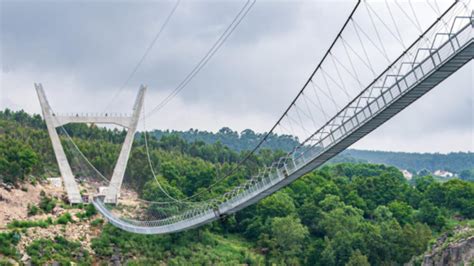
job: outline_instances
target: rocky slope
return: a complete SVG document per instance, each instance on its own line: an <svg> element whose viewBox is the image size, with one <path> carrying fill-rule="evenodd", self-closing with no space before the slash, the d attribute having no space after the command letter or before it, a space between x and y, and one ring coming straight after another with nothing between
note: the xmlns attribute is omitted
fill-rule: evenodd
<svg viewBox="0 0 474 266"><path fill-rule="evenodd" d="M0 187L0 233L14 231L6 227L13 221L43 221L49 218L53 221L56 221L67 212L71 215L72 221L66 224L60 224L54 223L44 227L37 226L28 228L21 228L21 237L16 247L22 262L27 264L29 260L26 249L34 240L41 239L53 239L57 236L61 236L71 241L80 242L81 246L92 254L95 254L91 248L91 239L100 234L100 227L90 225L92 220L100 217L97 215L83 219L78 218L85 210L63 204L61 200L65 195L64 189L45 182L34 185L26 183L17 188L12 187L2 184ZM28 206L38 206L40 202L42 190L46 197L59 199L50 213L39 213L35 215L28 215Z"/></svg>
<svg viewBox="0 0 474 266"><path fill-rule="evenodd" d="M56 187L46 182L34 185L27 183L23 184L17 188L4 184L0 184L0 229L5 229L6 225L14 220L26 220L32 218L27 216L27 209L29 204L35 205L39 204L41 191L47 191L48 195L59 198L65 193L61 187ZM38 219L40 217L34 217L34 219Z"/></svg>
<svg viewBox="0 0 474 266"><path fill-rule="evenodd" d="M474 265L474 227L468 226L462 227L460 226L453 231L442 235L431 248L431 250L424 255L422 265L427 266L450 266L465 265L467 266Z"/></svg>

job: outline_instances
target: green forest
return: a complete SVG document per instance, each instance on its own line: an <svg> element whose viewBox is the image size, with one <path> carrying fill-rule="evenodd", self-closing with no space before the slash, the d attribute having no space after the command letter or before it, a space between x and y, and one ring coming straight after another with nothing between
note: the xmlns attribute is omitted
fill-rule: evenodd
<svg viewBox="0 0 474 266"><path fill-rule="evenodd" d="M60 236L50 239L37 239L27 247L26 251L35 265L56 262L66 265L72 262L82 265L119 262L129 265L243 265L402 265L410 261L419 264L437 237L460 225L474 228L474 182L456 178L441 183L430 175L416 176L408 182L399 170L385 161L375 164L354 160L335 160L297 180L287 187L241 211L199 228L175 234L146 236L127 233L102 221L91 205L76 207L82 209L81 219L89 219L101 232L92 241L92 253L82 248L80 244ZM158 178L176 198L189 196L201 191L223 175L227 176L226 180L202 195L197 199L206 199L220 194L241 183L258 168L272 162L299 140L290 136L272 136L272 141L243 164L237 167L238 162L245 157L261 135L249 130L239 134L227 128L215 134L192 130L184 133L155 131L148 138L151 154L151 160L158 172ZM0 112L0 181L19 186L25 182L39 182L46 177L59 175L45 125L40 116L6 110ZM66 130L89 160L106 176L110 176L124 136L124 131L83 125L67 125ZM164 196L158 190L146 161L143 133L137 135L127 169L125 182L147 200L161 200ZM24 233L22 227L62 224L66 226L73 221L67 215L55 221L26 222L9 225L10 230L0 233L0 255L19 261L17 246ZM447 157L436 157L440 162L432 167L447 167L456 171L469 170L473 163L472 154L456 154L465 159L468 165L465 169L448 160L445 166L442 162ZM32 207L31 211L49 213L55 204L63 204L60 199L52 199L44 196L39 206ZM369 161L373 159L361 155L353 157ZM67 141L63 133L62 140Z"/></svg>
<svg viewBox="0 0 474 266"><path fill-rule="evenodd" d="M239 133L227 127L223 127L218 132L200 131L196 129L191 129L187 131L154 130L149 132L158 139L160 139L164 136L177 135L181 138L190 143L197 141L202 141L208 144L213 144L219 142L233 150L238 152L248 150L252 150L260 141L264 137L265 133L257 133L250 129L246 129ZM294 147L294 146L299 144L298 138L288 135L283 135L279 136L272 133L268 138L263 147L275 150L291 151Z"/></svg>
<svg viewBox="0 0 474 266"><path fill-rule="evenodd" d="M470 171L474 170L474 153L470 152L455 152L447 154L441 154L437 153L433 154L427 153L413 153L395 152L371 151L355 150L351 149L344 152L343 154L349 156L373 163L386 164L392 165L402 169L407 169L414 173L426 170L433 172L437 170L444 170L452 172L466 178Z"/></svg>
<svg viewBox="0 0 474 266"><path fill-rule="evenodd" d="M457 174L462 178L474 180L474 152L455 152L447 154L431 153L411 153L401 152L375 151L348 149L332 160L335 162L367 162L381 164L391 165L401 169L406 169L413 173L417 173L424 170L431 172L438 170L446 170ZM226 126L215 133L193 129L186 131L155 130L151 132L158 140L163 136L177 135L186 141L190 143L197 141L202 141L208 144L213 144L219 142L235 151L252 150L265 134L260 133L256 133L250 129L246 129L241 132L234 131ZM264 147L274 150L291 151L295 145L299 144L298 138L286 135L282 136L271 135L264 144Z"/></svg>

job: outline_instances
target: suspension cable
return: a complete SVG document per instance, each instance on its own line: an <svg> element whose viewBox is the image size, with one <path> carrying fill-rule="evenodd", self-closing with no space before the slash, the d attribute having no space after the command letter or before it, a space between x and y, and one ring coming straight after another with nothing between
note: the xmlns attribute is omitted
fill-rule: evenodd
<svg viewBox="0 0 474 266"><path fill-rule="evenodd" d="M144 116L150 116L160 110L174 98L177 94L187 86L190 82L201 70L210 60L214 55L220 48L237 27L246 16L256 2L256 0L248 0L242 8L234 18L232 22L228 25L226 29L213 45L194 67L176 87L158 104L148 113Z"/></svg>
<svg viewBox="0 0 474 266"><path fill-rule="evenodd" d="M146 119L144 116L143 120L144 132L143 131L145 146L147 156L148 164L154 179L157 184L159 189L170 199L176 202L181 202L181 201L171 196L162 186L158 180L151 159L148 142L148 138L147 137L148 133L146 129ZM145 103L143 103L143 108L142 112L144 115L145 111Z"/></svg>
<svg viewBox="0 0 474 266"><path fill-rule="evenodd" d="M104 109L104 111L108 109L112 103L113 103L123 90L128 84L132 78L136 73L142 64L145 60L145 59L151 51L155 44L162 34L164 30L173 16L181 1L182 0L177 0L174 6L166 18L164 22L161 26L159 30L154 37L142 56L133 69L127 78L122 85L111 99Z"/></svg>
<svg viewBox="0 0 474 266"><path fill-rule="evenodd" d="M217 180L212 184L200 193L195 194L185 199L190 199L204 193L206 193L213 187L230 176L246 162L257 151L280 124L282 120L286 117L288 113L291 108L302 94L306 87L310 83L317 72L321 67L323 63L336 43L338 39L340 39L342 33L346 27L348 23L353 16L360 4L362 0L358 0L342 27L339 31L332 43L320 61L315 69L305 83L297 95L293 100L288 107L272 127L264 136L259 142L242 160L238 162L232 170L227 174L221 178Z"/></svg>
<svg viewBox="0 0 474 266"><path fill-rule="evenodd" d="M305 85L290 105L283 115L277 122L274 126L265 136L253 150L245 157L243 161L239 162L239 164L245 162L247 158L255 152L263 143L268 136L273 133L273 130L279 125L280 125L281 120L285 117L289 117L290 119L294 121L289 115L289 111L293 106L300 95L303 95L303 92L306 87L306 86L310 81L313 85L313 78L316 73L316 72L324 61L327 55L330 54L330 51L334 44L338 39L347 23L351 18L356 9L360 2L361 1L359 1L351 14L346 22L329 49L326 53L314 72L313 73ZM416 42L422 38L424 34L432 28L434 24L433 23L417 40L407 49L410 49ZM398 59L396 59L392 64L387 67L387 68L379 77L385 73L394 63L398 61ZM149 156L148 146L147 139L146 141L146 147L148 155ZM449 8L447 9L443 15L451 9L454 5L454 4ZM305 144L306 140L304 142L300 144L300 147ZM400 58L405 55L406 51L399 57ZM94 168L102 177L104 176L97 171L94 166ZM80 150L78 149L80 153L84 156ZM297 111L297 115L299 116L298 109ZM210 186L206 189L209 190L211 186ZM192 195L194 196L188 197L191 198L197 195ZM78 148L77 147L74 142L73 142L76 148ZM324 75L324 71L323 74L323 78L325 78ZM373 82L369 85L370 87L373 83ZM156 176L154 175L154 176L156 180ZM65 130L63 126L63 130ZM327 84L327 79L326 82ZM72 140L70 137L69 138Z"/></svg>

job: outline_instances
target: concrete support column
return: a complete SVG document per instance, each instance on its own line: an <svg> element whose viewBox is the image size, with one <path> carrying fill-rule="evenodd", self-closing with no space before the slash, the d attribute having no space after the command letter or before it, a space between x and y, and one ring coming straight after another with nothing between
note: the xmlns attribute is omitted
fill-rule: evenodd
<svg viewBox="0 0 474 266"><path fill-rule="evenodd" d="M52 144L55 155L68 197L70 203L81 203L82 201L78 186L76 182L63 148L56 130L54 119L55 114L52 113L51 108L48 102L41 84L35 84L35 88L39 99L42 110L43 116L47 126L48 131Z"/></svg>
<svg viewBox="0 0 474 266"><path fill-rule="evenodd" d="M129 157L139 119L140 113L142 109L144 97L146 91L146 87L141 86L133 109L133 113L128 131L123 144L121 150L119 157L115 166L111 180L109 186L106 191L105 199L105 203L117 203L127 164Z"/></svg>

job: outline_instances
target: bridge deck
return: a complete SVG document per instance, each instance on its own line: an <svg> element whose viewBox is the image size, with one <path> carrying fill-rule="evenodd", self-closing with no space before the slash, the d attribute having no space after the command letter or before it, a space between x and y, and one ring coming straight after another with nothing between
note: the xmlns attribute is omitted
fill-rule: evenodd
<svg viewBox="0 0 474 266"><path fill-rule="evenodd" d="M298 157L291 157L283 166L240 190L236 190L221 202L215 205L208 205L202 208L189 211L177 216L155 221L140 221L124 219L117 217L108 209L101 197L96 197L93 202L97 209L114 225L126 231L143 234L159 234L176 232L196 227L217 219L221 216L233 213L255 203L318 167L340 152L371 132L429 91L468 62L474 57L474 45L472 35L472 26L469 22L465 27L451 37L452 38L437 48L418 64L414 65L412 70L395 80L392 85L384 87L379 96L373 98L362 107L358 108L352 117L345 119L335 116L333 120L340 120L339 126L334 128L315 145L311 147ZM452 39L456 39L457 45L453 45ZM366 90L374 89L369 86Z"/></svg>

